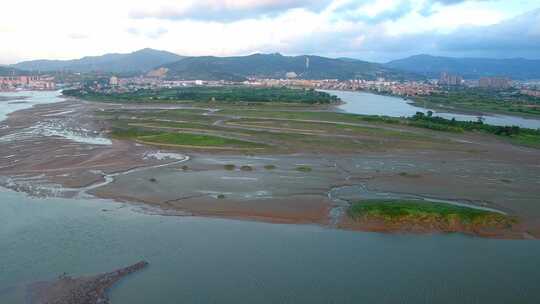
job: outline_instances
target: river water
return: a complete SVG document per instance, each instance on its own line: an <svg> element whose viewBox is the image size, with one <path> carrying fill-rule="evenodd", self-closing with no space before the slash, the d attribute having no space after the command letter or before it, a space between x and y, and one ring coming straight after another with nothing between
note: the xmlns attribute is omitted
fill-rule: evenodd
<svg viewBox="0 0 540 304"><path fill-rule="evenodd" d="M407 117L412 116L417 112L426 112L430 109L415 106L411 104L406 100L402 98L390 96L378 95L372 93L362 92L338 91L325 91L342 99L346 103L338 107L344 111L350 113L368 115L382 115L396 117ZM514 125L526 128L540 129L540 120L536 119L529 119L515 116L494 114L482 116L486 123L494 125ZM435 115L448 119L454 118L461 121L476 121L479 117L476 115L458 114L432 110Z"/></svg>
<svg viewBox="0 0 540 304"><path fill-rule="evenodd" d="M107 271L145 259L151 264L149 268L124 280L111 291L112 303L307 303L540 303L538 284L540 280L540 242L480 239L461 235L435 235L421 236L350 232L307 225L286 225L215 219L148 215L131 206L102 200L32 199L20 193L0 189L0 261L0 303L23 303L24 284L37 280L51 279L64 272L75 275L81 275Z"/></svg>
<svg viewBox="0 0 540 304"><path fill-rule="evenodd" d="M158 303L163 304L192 303L475 303L540 303L540 242L484 239L455 234L450 235L398 235L344 231L312 225L288 225L193 217L162 216L145 213L139 207L106 200L90 199L31 198L23 194L0 188L0 304L25 303L25 285L35 281L52 279L65 272L75 276L110 271L145 259L151 264L148 268L125 279L110 291L111 302L118 304Z"/></svg>
<svg viewBox="0 0 540 304"><path fill-rule="evenodd" d="M7 115L15 111L26 109L38 104L44 104L56 102L60 101L59 94L61 93L57 91L23 91L19 92L0 92L0 97L11 98L15 99L6 101L0 100L0 121L6 119Z"/></svg>

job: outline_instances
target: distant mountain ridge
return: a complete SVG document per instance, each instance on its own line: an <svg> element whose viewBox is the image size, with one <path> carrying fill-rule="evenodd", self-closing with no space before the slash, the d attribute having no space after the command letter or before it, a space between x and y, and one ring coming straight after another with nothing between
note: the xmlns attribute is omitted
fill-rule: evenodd
<svg viewBox="0 0 540 304"><path fill-rule="evenodd" d="M148 48L126 54L107 54L100 56L90 56L72 60L37 60L21 62L10 66L22 70L47 72L58 71L87 72L94 72L92 71L119 73L138 72L146 72L158 66L179 60L183 58L182 56L169 52L151 49Z"/></svg>
<svg viewBox="0 0 540 304"><path fill-rule="evenodd" d="M520 58L508 59L470 58L461 58L443 57L427 55L417 55L406 58L392 61L385 64L386 67L406 71L423 75L427 77L434 78L439 77L440 73L445 72L458 74L467 79L475 79L487 76L505 76L514 79L540 79L540 60L533 60Z"/></svg>
<svg viewBox="0 0 540 304"><path fill-rule="evenodd" d="M9 76L25 74L21 71L16 69L9 66L0 66L0 76Z"/></svg>
<svg viewBox="0 0 540 304"><path fill-rule="evenodd" d="M300 79L374 79L381 77L392 79L419 78L418 76L408 72L403 72L377 64L358 60L354 61L348 61L317 56L285 56L277 54L255 54L246 56L224 57L203 56L199 57L187 57L175 62L163 65L162 67L168 69L167 77L191 80L199 79L206 80L242 80L248 77L271 78L285 78L287 73L293 72Z"/></svg>
<svg viewBox="0 0 540 304"><path fill-rule="evenodd" d="M161 51L148 48L126 54L108 54L100 56L90 56L72 60L41 60L27 61L8 66L0 66L0 75L17 75L28 71L41 73L65 71L73 72L144 73L160 68L166 68L168 78L192 80L230 80L241 81L249 77L270 78L285 78L287 73L293 72L301 79L375 79L380 77L391 80L416 80L428 78L438 78L442 72L458 74L467 79L475 79L486 76L506 76L515 79L540 79L540 60L532 60L519 58L513 59L463 58L442 57L427 55L417 55L402 59L391 61L385 64L369 62L351 58L330 58L311 55L285 56L278 53L270 54L256 54L245 56L219 57L211 56L186 57L165 51Z"/></svg>

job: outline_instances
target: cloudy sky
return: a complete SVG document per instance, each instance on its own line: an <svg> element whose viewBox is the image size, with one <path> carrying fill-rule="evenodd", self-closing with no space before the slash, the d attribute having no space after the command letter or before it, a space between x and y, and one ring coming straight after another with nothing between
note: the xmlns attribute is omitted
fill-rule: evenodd
<svg viewBox="0 0 540 304"><path fill-rule="evenodd" d="M219 56L242 55L258 52L280 52L287 55L312 54L334 57L350 57L381 62L421 53L461 57L520 57L540 59L540 0L534 0L142 0L25 0L2 3L0 14L0 65L31 59L70 59L88 55L99 55L112 52L128 52L147 47L171 51L183 55L215 55Z"/></svg>

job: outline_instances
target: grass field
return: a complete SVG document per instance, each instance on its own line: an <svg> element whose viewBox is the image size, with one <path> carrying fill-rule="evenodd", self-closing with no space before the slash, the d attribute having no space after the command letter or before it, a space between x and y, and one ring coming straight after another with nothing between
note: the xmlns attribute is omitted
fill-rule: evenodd
<svg viewBox="0 0 540 304"><path fill-rule="evenodd" d="M414 98L415 103L421 106L425 105L433 109L450 109L477 112L488 112L531 117L540 117L540 98L537 98L520 94L518 90L512 89L500 91L477 88L468 88L466 89L457 89L421 97L419 96Z"/></svg>
<svg viewBox="0 0 540 304"><path fill-rule="evenodd" d="M338 98L327 93L321 92L311 89L297 89L282 87L259 87L238 85L236 86L198 86L171 88L147 89L140 89L127 92L96 92L88 88L64 90L63 95L84 98L90 100L108 102L122 102L127 103L131 102L148 103L179 103L187 101L192 102L204 102L247 103L251 102L270 103L322 104L336 104L340 102Z"/></svg>
<svg viewBox="0 0 540 304"><path fill-rule="evenodd" d="M449 142L431 135L425 135L408 130L393 129L399 125L380 123L366 123L362 116L330 112L280 111L263 111L241 110L234 106L223 105L219 111L212 111L196 109L162 110L143 109L133 110L110 110L97 112L100 118L110 122L113 137L136 140L145 144L175 145L179 147L215 147L251 150L257 153L283 153L308 151L319 152L335 152L382 151L395 148L406 149L431 148L438 145L445 149L451 149ZM340 118L352 122L364 121L361 125L353 123L339 122ZM303 120L295 118L309 118ZM288 119L282 117L293 117Z"/></svg>
<svg viewBox="0 0 540 304"><path fill-rule="evenodd" d="M422 114L411 118L396 118L381 116L369 116L327 111L315 105L298 107L298 104L270 106L266 103L236 104L215 102L210 108L160 109L114 109L96 112L99 117L110 122L113 137L136 140L144 144L167 145L171 148L205 148L236 151L241 150L256 153L287 153L308 152L331 153L348 153L386 151L392 149L408 150L430 149L453 151L472 151L469 147L438 134L442 132L451 133L454 138L462 133L471 132L491 134L516 144L540 147L540 131L524 129L498 127L482 124L451 121Z"/></svg>
<svg viewBox="0 0 540 304"><path fill-rule="evenodd" d="M111 135L115 138L124 139L130 139L148 144L176 146L180 147L201 148L220 148L241 149L261 149L265 147L265 145L257 143L211 135L188 133L166 132L159 132L137 129L133 128L129 129L122 129L116 128Z"/></svg>

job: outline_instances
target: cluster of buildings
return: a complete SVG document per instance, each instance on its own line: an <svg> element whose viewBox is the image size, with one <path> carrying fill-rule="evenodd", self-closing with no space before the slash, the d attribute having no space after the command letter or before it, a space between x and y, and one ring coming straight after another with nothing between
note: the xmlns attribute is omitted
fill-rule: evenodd
<svg viewBox="0 0 540 304"><path fill-rule="evenodd" d="M257 86L288 86L310 88L316 89L335 90L362 91L370 91L385 94L389 94L403 96L428 95L438 90L437 87L431 83L417 82L407 82L387 81L383 79L373 80L363 80L359 79L349 80L339 80L335 79L315 80L287 79L250 79L243 84Z"/></svg>
<svg viewBox="0 0 540 304"><path fill-rule="evenodd" d="M442 73L439 79L435 79L428 81L389 81L382 78L375 80L364 80L360 79L344 80L333 79L315 80L300 79L296 77L288 77L281 79L273 79L251 78L243 82L194 80L167 80L162 74L166 72L158 70L150 74L133 77L120 78L114 75L103 82L96 82L87 89L108 92L127 92L142 89L176 88L180 87L205 86L243 85L265 87L285 86L329 90L368 91L377 93L407 97L418 96L426 96L446 90L451 86L458 87L478 87L495 90L506 89L510 88L514 85L520 89L522 94L536 97L540 97L540 90L529 84L519 86L517 82L513 84L510 79L501 77L484 77L477 81L473 80L464 80L461 76L447 73ZM34 84L39 82L35 79Z"/></svg>
<svg viewBox="0 0 540 304"><path fill-rule="evenodd" d="M509 78L501 77L484 77L479 79L478 86L482 88L493 89L508 89L512 87L512 84L510 79Z"/></svg>
<svg viewBox="0 0 540 304"><path fill-rule="evenodd" d="M161 88L170 88L192 86L214 86L221 85L234 84L234 83L222 80L218 81L192 80L166 80L161 78L153 77L142 76L136 77L120 78L116 76L112 76L109 80L108 84L111 89L117 90L134 90L138 89Z"/></svg>
<svg viewBox="0 0 540 304"><path fill-rule="evenodd" d="M540 90L523 89L519 91L521 94L529 96L536 97L540 98Z"/></svg>
<svg viewBox="0 0 540 304"><path fill-rule="evenodd" d="M358 79L350 80L326 79L322 80L310 80L293 78L277 79L271 79L251 78L242 82L234 82L222 80L217 81L197 80L168 80L157 77L151 77L145 76L122 78L115 76L110 77L107 82L95 82L91 85L85 87L93 91L112 92L128 92L140 89L176 88L180 87L203 86L245 85L259 87L296 87L329 90L370 91L378 93L405 96L428 95L438 91L438 88L436 84L425 82L407 82L387 81L383 79L373 80L362 80Z"/></svg>
<svg viewBox="0 0 540 304"><path fill-rule="evenodd" d="M0 76L0 91L26 90L55 90L56 88L54 77L50 76Z"/></svg>
<svg viewBox="0 0 540 304"><path fill-rule="evenodd" d="M444 72L441 74L437 84L444 87L449 86L475 86L486 89L501 90L508 89L512 87L512 82L510 78L502 77L483 77L478 80L478 82L472 81L465 81L462 76L456 74L452 74Z"/></svg>

